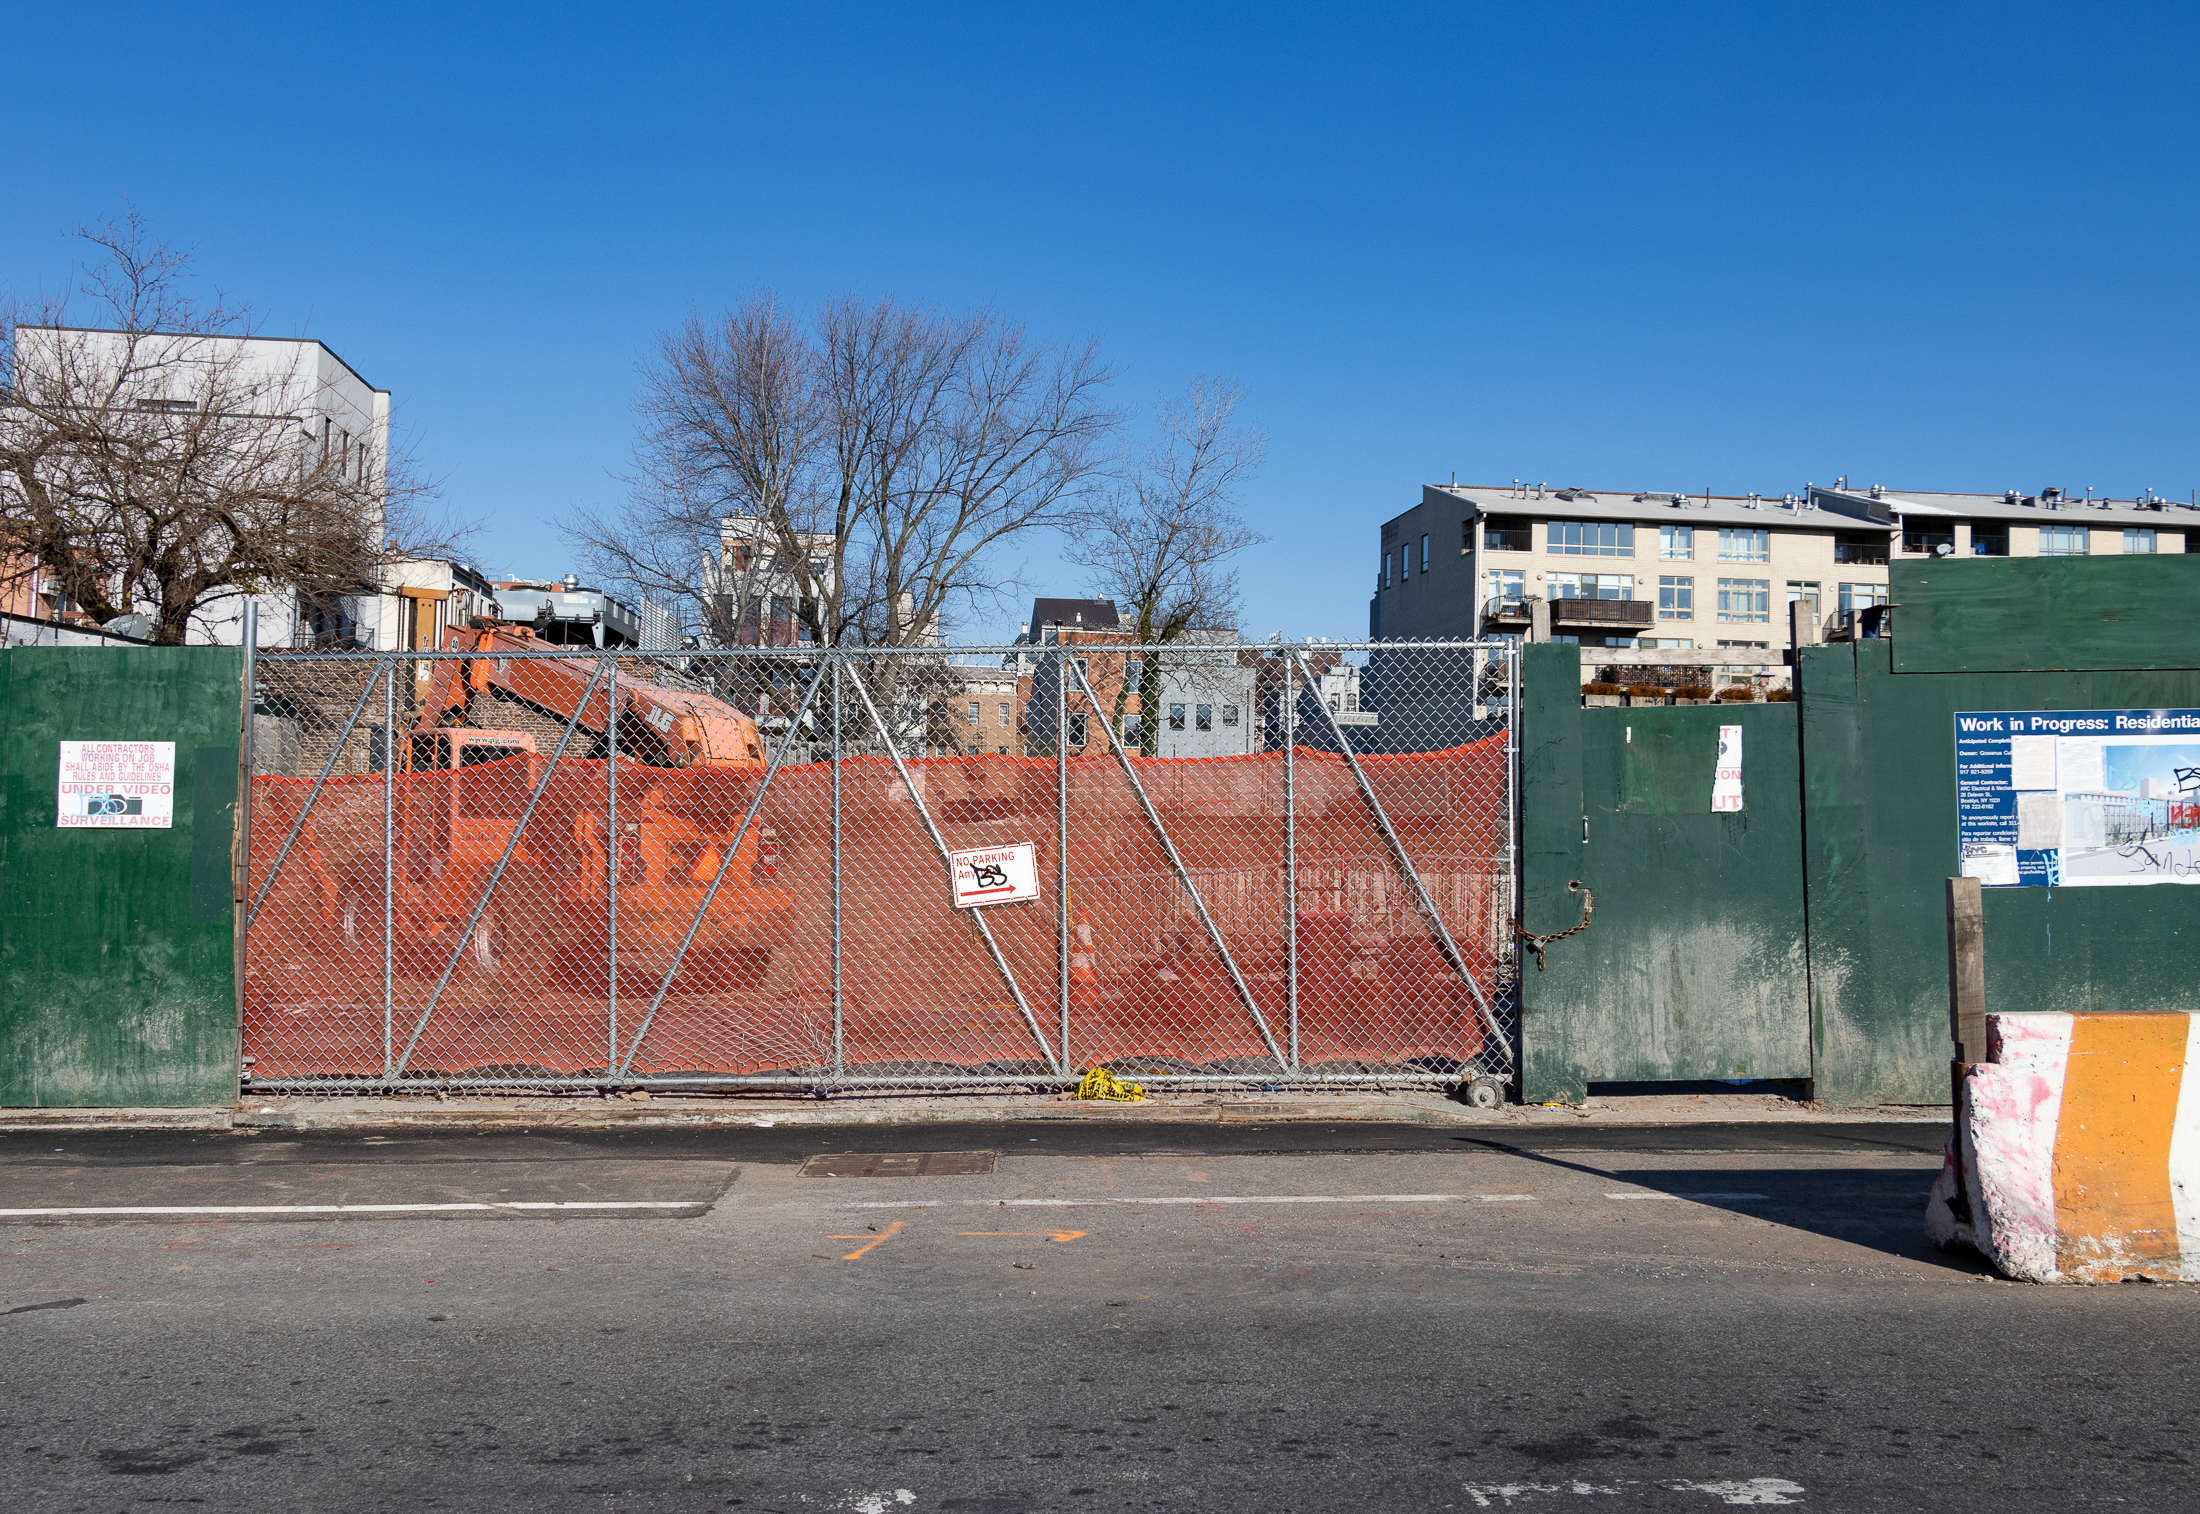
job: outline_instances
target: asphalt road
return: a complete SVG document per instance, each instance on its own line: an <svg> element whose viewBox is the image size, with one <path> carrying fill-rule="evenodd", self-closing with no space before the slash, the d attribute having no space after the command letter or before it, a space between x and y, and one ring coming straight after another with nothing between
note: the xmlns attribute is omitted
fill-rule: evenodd
<svg viewBox="0 0 2200 1514"><path fill-rule="evenodd" d="M2195 1294L2181 1287L2048 1290L1993 1281L1919 1237L1940 1132L1915 1125L1486 1131L1392 1126L1010 1125L440 1135L61 1133L0 1138L0 1507L32 1509L687 1509L914 1511L1653 1509L1971 1510L2194 1507Z"/></svg>

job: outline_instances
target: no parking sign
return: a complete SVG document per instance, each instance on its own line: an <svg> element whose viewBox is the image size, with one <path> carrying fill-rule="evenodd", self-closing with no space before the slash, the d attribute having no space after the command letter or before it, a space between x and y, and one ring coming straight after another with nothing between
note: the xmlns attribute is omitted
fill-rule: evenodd
<svg viewBox="0 0 2200 1514"><path fill-rule="evenodd" d="M1035 843L1019 843L1005 846L950 852L953 904L963 908L1035 899L1038 893Z"/></svg>

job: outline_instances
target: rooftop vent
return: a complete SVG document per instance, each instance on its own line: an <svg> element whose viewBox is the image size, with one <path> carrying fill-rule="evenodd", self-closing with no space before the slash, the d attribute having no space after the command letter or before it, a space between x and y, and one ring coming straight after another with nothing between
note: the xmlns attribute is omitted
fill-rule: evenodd
<svg viewBox="0 0 2200 1514"><path fill-rule="evenodd" d="M1594 502L1597 498L1593 493L1579 486L1574 486L1556 491L1555 497L1568 502L1583 501Z"/></svg>
<svg viewBox="0 0 2200 1514"><path fill-rule="evenodd" d="M1683 496L1676 492L1643 492L1634 496L1634 503L1644 503L1663 504L1677 508L1682 502Z"/></svg>

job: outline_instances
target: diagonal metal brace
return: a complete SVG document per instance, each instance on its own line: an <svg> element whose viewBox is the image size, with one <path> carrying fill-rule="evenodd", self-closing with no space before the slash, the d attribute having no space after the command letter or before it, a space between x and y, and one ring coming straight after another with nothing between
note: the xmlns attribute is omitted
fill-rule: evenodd
<svg viewBox="0 0 2200 1514"><path fill-rule="evenodd" d="M996 966L1010 990L1044 1061L1059 1075L1067 1076L1065 1067L1048 1042L1025 995L996 940L981 907L965 911L976 926ZM866 686L852 666L844 675L854 686L881 735L901 781L943 862L949 861L950 852L913 783L892 734Z"/></svg>
<svg viewBox="0 0 2200 1514"><path fill-rule="evenodd" d="M1293 1070L1274 1036L1178 852L1157 813L1111 722L1101 717L1100 723L1108 732L1110 750L1114 751L1135 793L1148 822L1192 902L1210 940L1223 961L1239 997L1252 1018L1270 1052L1287 1076ZM1097 717L1101 706L1083 668L1073 658L1068 661Z"/></svg>
<svg viewBox="0 0 2200 1514"><path fill-rule="evenodd" d="M555 747L541 777L461 932L401 1055L392 1066L389 1076L392 1080L402 1076L462 956L470 942L571 739L597 681L612 664L612 659L601 658Z"/></svg>
<svg viewBox="0 0 2200 1514"><path fill-rule="evenodd" d="M771 759L739 827L722 856L717 869L627 1051L613 1071L616 1076L625 1077L686 958L687 953L719 891L760 808L765 795L791 747L811 703L830 666L830 659L821 664L788 724L787 731Z"/></svg>
<svg viewBox="0 0 2200 1514"><path fill-rule="evenodd" d="M390 665L385 664L366 683L331 749L330 754L291 827L246 915L245 928L249 932L263 902L298 838L314 804L337 763L373 692L390 673ZM394 732L385 730L384 760L386 767L394 762Z"/></svg>
<svg viewBox="0 0 2200 1514"><path fill-rule="evenodd" d="M1317 695L1313 702L1322 712L1354 776L1360 792L1389 847L1400 872L1411 887L1418 912L1438 942L1449 965L1467 987L1498 1045L1510 1044L1448 928L1437 911L1416 868L1386 814L1334 712L1319 694L1320 683L1295 646L1289 654Z"/></svg>

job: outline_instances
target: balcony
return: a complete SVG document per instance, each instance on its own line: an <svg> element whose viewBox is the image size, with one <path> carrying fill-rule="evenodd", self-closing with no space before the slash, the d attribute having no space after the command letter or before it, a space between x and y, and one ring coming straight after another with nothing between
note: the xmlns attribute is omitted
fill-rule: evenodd
<svg viewBox="0 0 2200 1514"><path fill-rule="evenodd" d="M1559 598L1551 601L1552 626L1573 626L1649 628L1655 624L1656 604L1648 599L1638 601L1578 598Z"/></svg>

